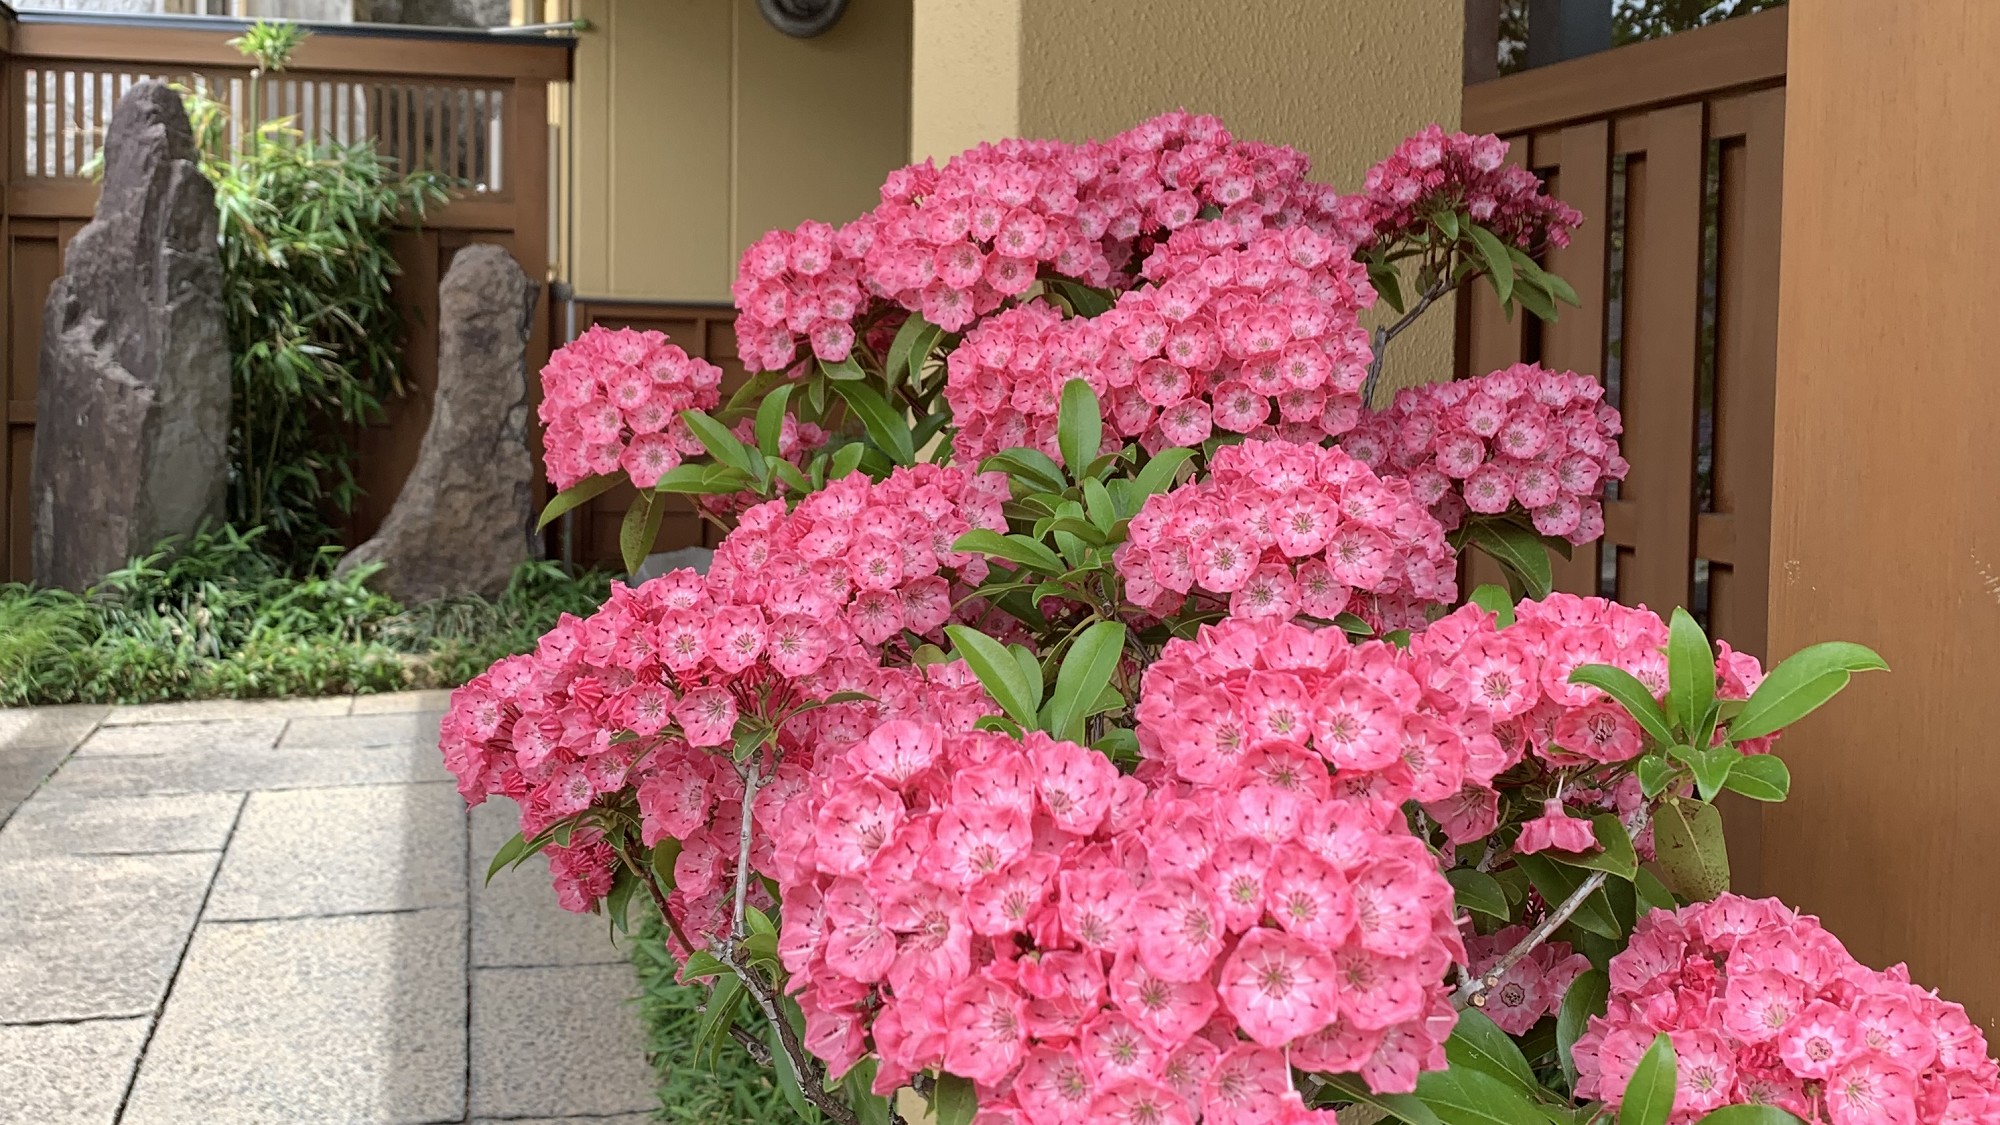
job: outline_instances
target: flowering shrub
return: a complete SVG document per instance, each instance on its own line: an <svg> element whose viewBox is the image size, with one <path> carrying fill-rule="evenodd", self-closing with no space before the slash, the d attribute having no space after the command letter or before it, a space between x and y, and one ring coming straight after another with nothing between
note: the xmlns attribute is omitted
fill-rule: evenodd
<svg viewBox="0 0 2000 1125"><path fill-rule="evenodd" d="M1602 401L1602 386L1593 378L1521 364L1474 379L1403 389L1388 407L1344 438L1342 447L1374 469L1402 476L1448 531L1457 528L1468 513L1495 516L1518 510L1530 517L1537 532L1579 545L1603 535L1602 482L1623 479L1628 468L1615 443L1621 429L1616 412Z"/></svg>
<svg viewBox="0 0 2000 1125"><path fill-rule="evenodd" d="M688 355L659 332L594 327L554 352L542 373L543 400L538 411L545 426L545 459L551 483L563 490L595 474L624 474L636 488L650 489L686 456L704 451L680 416L684 410L706 410L719 402L720 368Z"/></svg>
<svg viewBox="0 0 2000 1125"><path fill-rule="evenodd" d="M1726 1105L1771 1105L1809 1121L1846 1125L1983 1122L2000 1119L2000 1069L1988 1055L1985 1038L1961 1008L1912 983L1903 965L1879 972L1857 963L1833 935L1776 901L1726 896L1673 911L1657 910L1640 921L1627 948L1610 960L1610 1006L1575 1043L1578 1093L1619 1105L1656 1036L1666 1036L1678 1061L1673 1120L1681 1123Z"/></svg>
<svg viewBox="0 0 2000 1125"><path fill-rule="evenodd" d="M1193 591L1210 601L1226 600L1230 615L1290 617L1301 614L1329 622L1350 611L1368 624L1385 630L1423 625L1427 608L1446 605L1456 594L1456 557L1435 520L1414 500L1404 480L1380 480L1362 464L1338 450L1311 445L1253 440L1218 450L1206 478L1148 498L1132 519L1127 539L1114 556L1130 601L1157 614L1179 607Z"/></svg>
<svg viewBox="0 0 2000 1125"><path fill-rule="evenodd" d="M1533 260L1579 221L1489 139L1419 133L1349 197L1311 182L1296 151L1235 140L1213 119L1171 113L1102 143L1004 142L892 174L876 210L840 228L810 222L752 245L738 275L740 352L758 376L724 405L691 360L636 379L662 340L593 336L552 364L548 436L558 515L621 479L642 486L620 540L633 558L652 541L662 495L689 494L729 528L705 577L682 571L629 590L462 689L443 725L443 753L470 802L499 793L521 804L522 828L493 869L544 856L562 904L624 921L634 898L665 917L685 981L712 981L701 1032L768 1056L791 1107L843 1125L902 1123L893 1094L915 1088L941 1125L1330 1123L1337 1107L1364 1105L1407 1122L1675 1122L1746 1100L1836 1120L1989 1121L1992 1065L1949 1008L1832 962L1826 941L1758 937L1728 890L1718 794L1782 800L1791 780L1772 740L1880 659L1860 645L1818 644L1770 668L1706 637L1694 620L1552 591L1548 552L1601 530L1601 482L1622 477L1617 419L1590 378L1523 366L1366 405L1386 347L1442 294L1483 275L1505 303L1547 318L1572 294ZM1787 1072L1730 997L1794 998L1826 1073ZM1460 553L1475 547L1500 560L1513 592L1482 586L1457 607ZM1365 334L1357 316L1379 298L1401 318ZM660 419L645 411L684 392L683 412Z"/></svg>

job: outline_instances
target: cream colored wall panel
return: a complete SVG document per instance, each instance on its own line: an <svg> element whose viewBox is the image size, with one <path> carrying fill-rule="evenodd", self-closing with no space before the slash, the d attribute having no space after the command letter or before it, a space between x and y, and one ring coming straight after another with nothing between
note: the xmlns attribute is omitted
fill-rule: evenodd
<svg viewBox="0 0 2000 1125"><path fill-rule="evenodd" d="M911 69L911 161L934 159L940 161L983 141L1020 133L1022 0L914 0L914 48Z"/></svg>

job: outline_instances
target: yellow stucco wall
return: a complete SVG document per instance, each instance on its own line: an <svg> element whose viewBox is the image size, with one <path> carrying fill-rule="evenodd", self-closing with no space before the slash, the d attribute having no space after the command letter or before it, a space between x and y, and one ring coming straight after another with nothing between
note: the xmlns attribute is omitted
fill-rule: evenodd
<svg viewBox="0 0 2000 1125"><path fill-rule="evenodd" d="M911 0L856 0L836 27L817 39L790 39L763 23L752 0L576 0L572 11L592 24L578 42L570 129L572 199L567 273L577 292L585 295L687 301L725 301L738 253L766 230L814 218L843 222L873 205L882 177L907 159L910 130Z"/></svg>
<svg viewBox="0 0 2000 1125"><path fill-rule="evenodd" d="M1114 133L1145 117L1177 107L1217 114L1240 136L1290 144L1312 156L1316 178L1353 189L1368 166L1385 156L1398 140L1430 121L1456 125L1462 88L1463 0L915 0L911 154L941 158L983 139L1015 133L1075 140ZM1453 310L1443 303L1394 345L1384 377L1392 385L1450 377Z"/></svg>

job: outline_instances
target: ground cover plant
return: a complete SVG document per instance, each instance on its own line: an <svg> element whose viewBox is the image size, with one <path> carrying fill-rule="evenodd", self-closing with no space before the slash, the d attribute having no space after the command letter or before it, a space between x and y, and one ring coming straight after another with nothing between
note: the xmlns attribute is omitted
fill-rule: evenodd
<svg viewBox="0 0 2000 1125"><path fill-rule="evenodd" d="M694 1041L765 1057L792 1115L849 1124L899 1121L898 1091L916 1090L940 1124L1288 1125L1382 1115L1417 1125L2000 1121L2000 1073L1964 1012L1891 970L1859 966L1830 934L1778 903L1731 896L1718 795L1782 801L1791 785L1779 737L1882 659L1864 646L1829 640L1773 664L1710 641L1692 617L1552 591L1550 555L1600 535L1602 485L1624 476L1619 419L1593 378L1526 365L1375 399L1383 352L1426 307L1465 283L1490 284L1505 308L1548 319L1574 295L1535 260L1580 221L1489 138L1424 129L1348 194L1313 182L1295 150L1236 139L1216 120L1176 112L1101 142L1007 141L891 174L877 208L849 224L772 232L745 252L736 285L740 355L758 377L724 402L713 371L654 334L594 330L543 373L553 517L625 480L639 487L621 538L635 557L653 540L664 496L697 495L732 524L706 575L683 570L628 588L455 692L440 746L466 800L511 799L522 825L489 869L545 864L562 906L609 917L658 916L680 979L709 989ZM1460 587L1466 554L1496 560L1508 586Z"/></svg>

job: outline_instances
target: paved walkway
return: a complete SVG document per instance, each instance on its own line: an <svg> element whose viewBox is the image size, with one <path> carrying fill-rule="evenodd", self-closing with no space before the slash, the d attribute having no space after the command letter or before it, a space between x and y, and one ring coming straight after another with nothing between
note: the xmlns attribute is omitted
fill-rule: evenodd
<svg viewBox="0 0 2000 1125"><path fill-rule="evenodd" d="M563 914L534 863L481 886L488 859L514 828L505 801L466 814L435 749L440 693L317 700L0 710L0 1122L40 1125L365 1125L436 1122L646 1122L655 1103L633 1011L634 975L600 920Z"/></svg>

